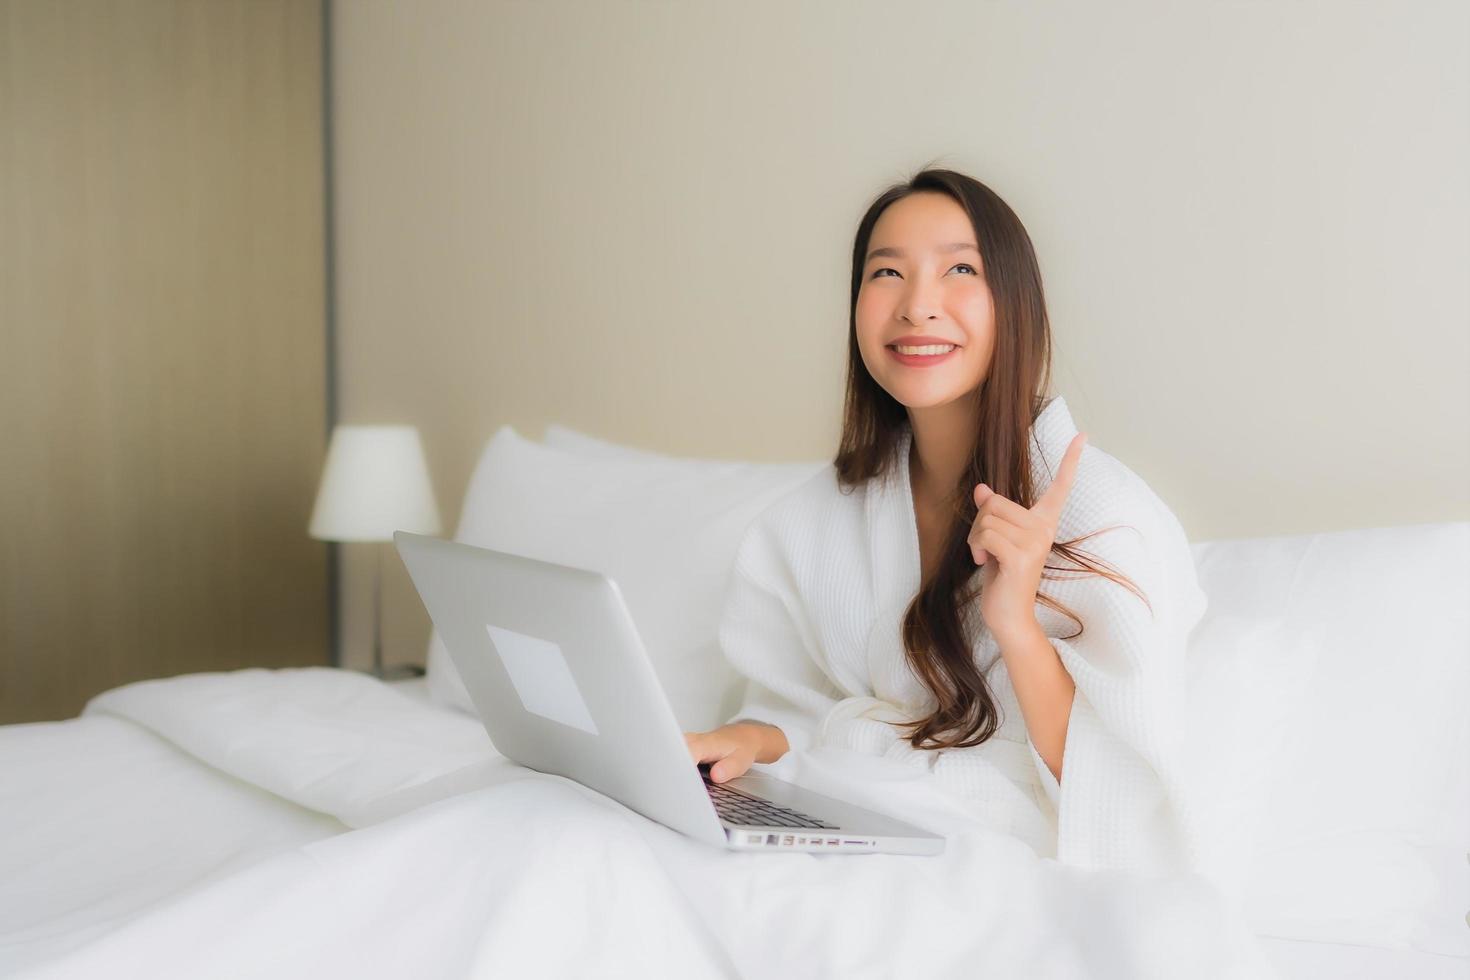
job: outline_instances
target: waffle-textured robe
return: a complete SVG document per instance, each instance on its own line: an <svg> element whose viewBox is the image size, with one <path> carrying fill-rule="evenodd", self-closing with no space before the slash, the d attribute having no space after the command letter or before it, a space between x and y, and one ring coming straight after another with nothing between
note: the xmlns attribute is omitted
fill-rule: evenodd
<svg viewBox="0 0 1470 980"><path fill-rule="evenodd" d="M718 634L724 655L749 682L741 708L732 718L764 721L781 727L794 753L830 744L929 770L942 790L958 798L984 823L1028 842L1039 855L1081 867L1167 872L1198 868L1199 834L1183 769L1186 639L1206 608L1184 529L1170 510L1136 474L1088 440L1058 525L1059 542L1114 524L1123 524L1077 545L1130 578L1150 600L1152 609L1125 587L1093 574L1041 579L1040 589L1076 613L1086 630L1071 640L1076 622L1037 602L1036 617L1075 683L1059 784L1034 748L1000 650L974 603L964 611L967 634L1002 714L996 735L979 746L946 750L914 749L888 721L910 721L926 715L936 703L905 660L899 624L920 583L920 557L908 462L912 433L906 426L891 470L848 495L840 492L831 466L766 508L748 527L739 548ZM1049 486L1077 427L1059 395L1047 403L1031 430L1032 473L1038 493Z"/></svg>

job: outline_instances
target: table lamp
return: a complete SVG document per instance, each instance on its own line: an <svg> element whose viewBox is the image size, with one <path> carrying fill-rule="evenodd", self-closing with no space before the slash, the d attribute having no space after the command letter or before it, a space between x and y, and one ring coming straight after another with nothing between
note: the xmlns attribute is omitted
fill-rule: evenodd
<svg viewBox="0 0 1470 980"><path fill-rule="evenodd" d="M339 425L334 428L309 528L311 538L341 543L362 542L375 543L373 670L376 676L387 680L382 657L381 614L382 543L391 541L395 530L432 535L440 533L441 524L417 427L408 425ZM412 675L421 672L416 668L398 668L395 673Z"/></svg>

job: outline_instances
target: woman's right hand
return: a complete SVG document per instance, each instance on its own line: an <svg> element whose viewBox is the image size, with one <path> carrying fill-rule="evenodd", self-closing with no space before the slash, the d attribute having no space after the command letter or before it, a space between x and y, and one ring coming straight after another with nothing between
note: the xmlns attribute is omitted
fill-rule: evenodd
<svg viewBox="0 0 1470 980"><path fill-rule="evenodd" d="M761 723L741 721L722 726L710 732L683 733L695 765L707 762L713 763L710 772L711 781L724 783L746 773L753 763L769 763L777 761L788 751L789 745L783 732L776 726Z"/></svg>

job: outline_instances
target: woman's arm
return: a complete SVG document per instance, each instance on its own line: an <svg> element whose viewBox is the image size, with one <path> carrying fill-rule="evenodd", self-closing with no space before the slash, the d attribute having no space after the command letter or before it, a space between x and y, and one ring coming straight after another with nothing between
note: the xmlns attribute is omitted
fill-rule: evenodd
<svg viewBox="0 0 1470 980"><path fill-rule="evenodd" d="M1035 616L1039 585L1055 541L1063 510L1074 486L1087 437L1079 432L1073 437L1059 465L1057 475L1029 509L995 492L983 482L973 489L977 512L968 540L977 563L985 566L982 573L981 614L997 641L1021 707L1031 742L1059 785L1075 683Z"/></svg>
<svg viewBox="0 0 1470 980"><path fill-rule="evenodd" d="M1063 764L1063 752L1076 685L1039 623L1033 623L1034 628L1004 637L996 637L1012 685L1020 705L1030 739L1053 775L1060 783Z"/></svg>

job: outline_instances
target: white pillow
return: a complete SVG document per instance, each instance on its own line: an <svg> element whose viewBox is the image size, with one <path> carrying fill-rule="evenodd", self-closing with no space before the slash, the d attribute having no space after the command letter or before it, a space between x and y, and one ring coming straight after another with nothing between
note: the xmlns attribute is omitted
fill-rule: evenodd
<svg viewBox="0 0 1470 980"><path fill-rule="evenodd" d="M738 709L743 686L719 649L716 633L736 549L749 522L772 501L809 479L829 463L757 463L660 457L651 453L637 459L576 453L541 445L504 426L489 441L471 479L455 540L604 573L617 582L683 731L714 729ZM432 697L472 713L473 707L435 629L430 644L426 677Z"/></svg>
<svg viewBox="0 0 1470 980"><path fill-rule="evenodd" d="M1258 832L1243 905L1258 934L1466 956L1470 948L1464 917L1470 897L1464 862L1470 847L1470 589L1470 523L1459 522L1196 544L1201 586L1210 597L1210 614L1281 622L1258 628L1286 638L1279 668L1269 662L1264 643L1243 667L1264 695L1279 699L1283 686L1292 691L1273 762L1262 766ZM1269 716L1270 706L1242 705L1243 712Z"/></svg>
<svg viewBox="0 0 1470 980"><path fill-rule="evenodd" d="M639 449L600 439L556 423L549 423L543 435L543 443L554 448L577 453L593 459L619 458L632 460L667 459L666 455ZM474 710L467 691L452 664L436 628L431 633L429 649L426 659L426 690L434 700L473 714ZM462 513L470 507L468 493Z"/></svg>
<svg viewBox="0 0 1470 980"><path fill-rule="evenodd" d="M681 458L651 450L628 446L599 438L555 423L549 423L541 440L547 446L583 455L590 458L636 460L651 462L665 462ZM685 458L685 462L712 462L709 460L695 460Z"/></svg>
<svg viewBox="0 0 1470 980"><path fill-rule="evenodd" d="M1264 794L1268 775L1274 771L1281 744L1287 739L1321 652L1322 637L1295 631L1282 612L1263 608L1259 614L1242 615L1212 601L1188 642L1187 667L1190 728L1187 735L1189 770L1205 840L1207 873L1239 905L1246 891L1266 810Z"/></svg>

